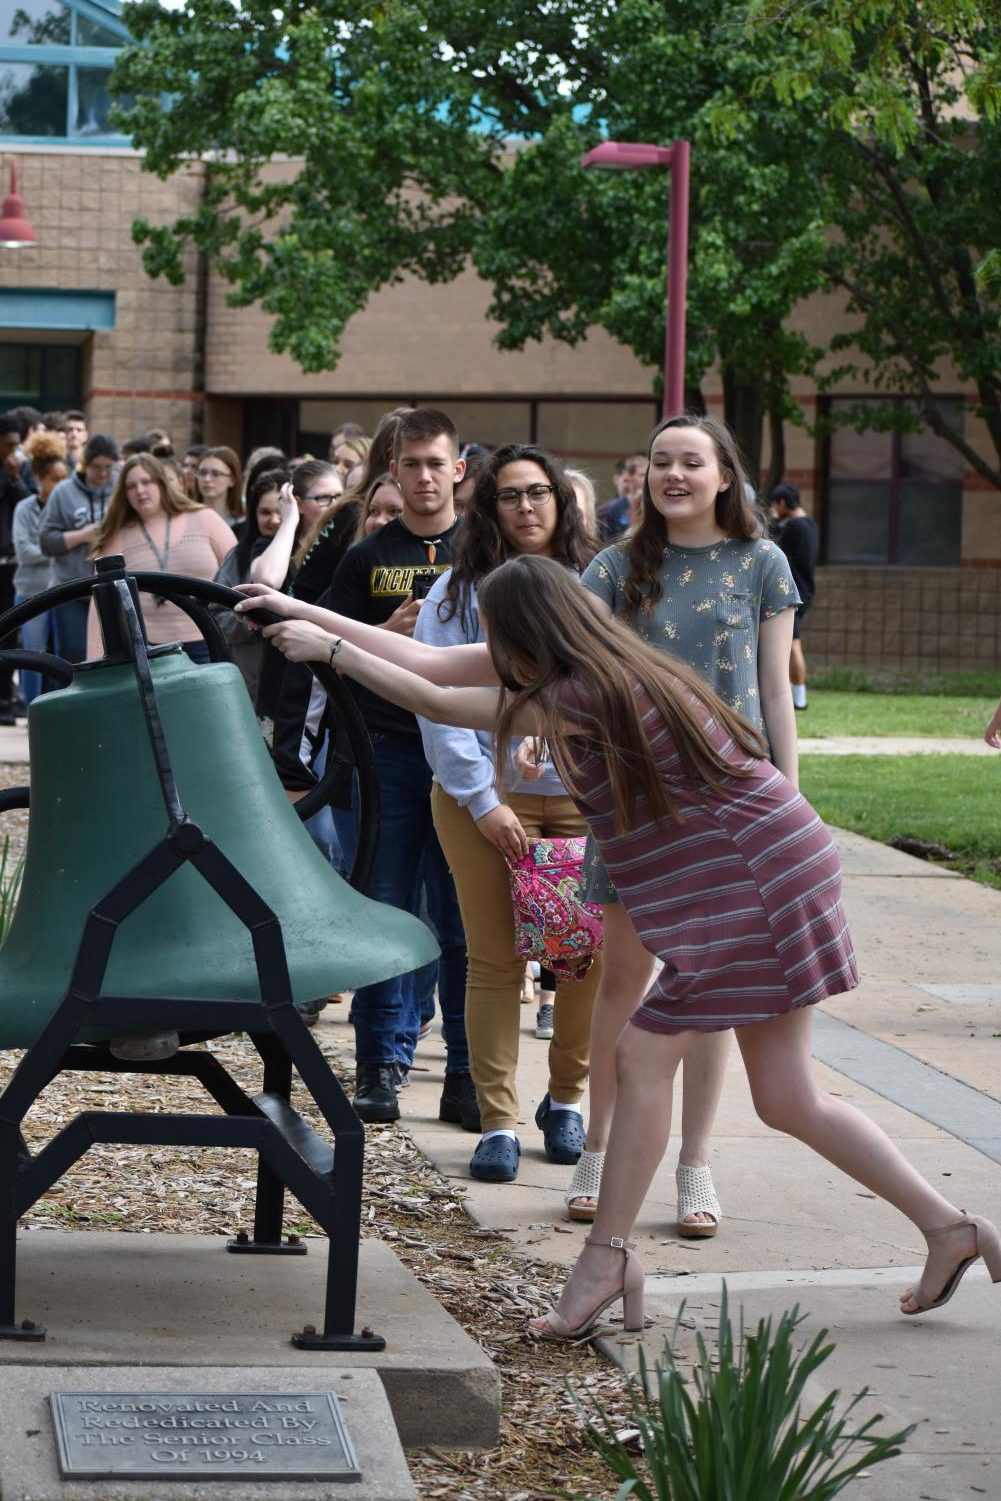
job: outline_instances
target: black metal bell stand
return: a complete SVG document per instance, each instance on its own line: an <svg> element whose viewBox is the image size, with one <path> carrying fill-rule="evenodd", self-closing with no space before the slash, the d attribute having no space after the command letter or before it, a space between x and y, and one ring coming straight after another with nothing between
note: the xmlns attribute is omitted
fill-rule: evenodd
<svg viewBox="0 0 1001 1501"><path fill-rule="evenodd" d="M0 1339L43 1340L45 1328L29 1319L15 1320L17 1221L95 1142L254 1148L259 1156L253 1235L229 1240L227 1250L243 1254L305 1254L305 1244L281 1235L284 1193L287 1186L327 1234L329 1246L322 1330L310 1325L290 1337L302 1349L378 1351L386 1342L368 1328L354 1332L360 1235L364 1128L294 1005L280 920L210 838L185 815L167 751L149 661L163 650L147 646L138 608L137 585L148 585L145 575L126 575L120 560L106 560L92 586L110 662L132 662L168 824L166 836L90 910L65 994L0 1097ZM190 864L250 932L260 995L256 1000L101 995L117 928L184 864ZM33 1156L20 1129L29 1109L47 1085L63 1070L132 1072L197 1078L224 1115L83 1111ZM189 1040L245 1030L263 1062L262 1091L250 1098L211 1052L201 1049L146 1063L117 1060L104 1044L81 1044L76 1040L86 1027L118 1034L135 1029L137 1020L150 1031L176 1030ZM294 1067L334 1136L333 1149L293 1107L290 1100ZM0 618L0 640L21 622L24 606ZM47 666L65 682L68 664L50 658ZM175 578L174 587L197 582Z"/></svg>

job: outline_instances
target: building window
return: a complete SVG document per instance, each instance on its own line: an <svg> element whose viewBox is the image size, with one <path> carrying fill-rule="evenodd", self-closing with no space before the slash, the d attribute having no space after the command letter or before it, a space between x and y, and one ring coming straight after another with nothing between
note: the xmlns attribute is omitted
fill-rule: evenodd
<svg viewBox="0 0 1001 1501"><path fill-rule="evenodd" d="M81 407L82 403L82 349L80 345L0 342L0 410L19 405L30 405L42 411Z"/></svg>
<svg viewBox="0 0 1001 1501"><path fill-rule="evenodd" d="M55 0L0 0L0 136L29 141L53 140L109 142L127 139L114 131L108 120L112 102L107 86L117 53L130 40L113 4L90 0L81 9Z"/></svg>
<svg viewBox="0 0 1001 1501"><path fill-rule="evenodd" d="M923 426L916 432L861 430L845 426L834 430L827 444L824 511L825 557L830 564L863 565L958 566L961 555L962 496L962 458L958 450ZM863 404L854 398L829 402L830 415ZM959 399L948 408L950 417L960 429L964 410Z"/></svg>

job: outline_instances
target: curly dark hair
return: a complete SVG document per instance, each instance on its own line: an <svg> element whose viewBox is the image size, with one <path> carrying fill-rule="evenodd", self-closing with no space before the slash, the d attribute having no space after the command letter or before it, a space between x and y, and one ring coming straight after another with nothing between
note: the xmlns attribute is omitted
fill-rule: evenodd
<svg viewBox="0 0 1001 1501"><path fill-rule="evenodd" d="M588 537L574 491L558 458L534 444L509 444L499 448L484 458L461 532L453 555L452 568L445 594L438 606L439 619L446 622L458 612L465 616L471 591L481 579L510 557L519 555L504 538L497 519L497 475L507 465L523 461L533 462L542 469L553 487L558 519L552 542L552 559L581 572L594 554L595 548Z"/></svg>
<svg viewBox="0 0 1001 1501"><path fill-rule="evenodd" d="M696 413L685 413L661 421L651 433L647 446L648 460L658 435L671 428L695 428L704 431L711 438L722 474L729 476L729 483L717 496L715 510L717 525L733 540L752 540L762 534L761 516L747 497L750 490L745 467L736 438L726 424L717 418ZM651 610L662 594L663 553L669 542L667 520L653 505L647 477L644 484L640 523L623 544L627 553L629 570L624 587L626 611L633 613Z"/></svg>

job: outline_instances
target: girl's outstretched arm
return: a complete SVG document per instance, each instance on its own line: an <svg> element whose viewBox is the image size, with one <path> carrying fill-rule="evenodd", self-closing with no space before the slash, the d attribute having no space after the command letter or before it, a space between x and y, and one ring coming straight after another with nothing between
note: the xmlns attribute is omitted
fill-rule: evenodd
<svg viewBox="0 0 1001 1501"><path fill-rule="evenodd" d="M446 686L493 686L498 682L486 645L479 643L439 647L423 644L402 633L367 624L251 582L238 587L248 598L234 609L242 615L255 609L267 610L282 617L312 623L323 631L388 662L401 666L433 683Z"/></svg>
<svg viewBox="0 0 1001 1501"><path fill-rule="evenodd" d="M395 663L352 644L347 638L332 634L310 621L288 619L265 628L264 633L291 662L326 662L383 698L437 723L490 731L496 719L500 689L485 687L452 688L439 686ZM539 727L533 709L527 707L514 724L515 733L536 733ZM427 648L433 653L445 655L449 648ZM380 637L384 634L373 628L373 633Z"/></svg>
<svg viewBox="0 0 1001 1501"><path fill-rule="evenodd" d="M758 651L758 677L761 709L773 763L793 785L798 787L798 740L789 679L789 664L794 616L794 610L790 608L761 622Z"/></svg>

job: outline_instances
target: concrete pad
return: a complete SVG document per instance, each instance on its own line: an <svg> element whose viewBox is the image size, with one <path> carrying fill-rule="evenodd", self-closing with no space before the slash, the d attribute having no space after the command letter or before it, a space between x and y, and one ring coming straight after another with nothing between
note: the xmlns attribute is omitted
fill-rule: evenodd
<svg viewBox="0 0 1001 1501"><path fill-rule="evenodd" d="M74 1366L227 1367L231 1385L242 1371L275 1367L299 1369L315 1386L318 1376L349 1367L375 1370L381 1375L403 1445L475 1448L495 1444L499 1428L499 1379L494 1364L383 1243L362 1241L356 1327L368 1324L388 1342L381 1353L294 1350L288 1337L307 1322L321 1326L327 1260L324 1240L311 1240L307 1257L235 1256L227 1253L222 1238L166 1234L34 1231L20 1233L18 1244L17 1320L28 1318L47 1326L47 1339L38 1343L7 1342L0 1346L0 1359L17 1366Z"/></svg>
<svg viewBox="0 0 1001 1501"><path fill-rule="evenodd" d="M830 737L801 737L798 743L799 753L811 755L863 755L867 756L890 755L996 755L997 753L981 739L963 739L939 737L863 737L834 736Z"/></svg>
<svg viewBox="0 0 1001 1501"><path fill-rule="evenodd" d="M255 1486L249 1474L228 1479L204 1478L195 1471L190 1480L61 1479L48 1397L52 1391L83 1391L208 1393L233 1391L290 1393L328 1390L337 1396L361 1473L360 1478L342 1482L352 1501L415 1501L416 1493L399 1441L389 1402L375 1370L327 1370L318 1388L316 1374L296 1367L246 1368L237 1373L225 1366L172 1367L165 1369L144 1364L96 1369L14 1365L0 1366L0 1493L5 1501L104 1501L149 1501L247 1501L248 1496L264 1494L275 1499L291 1497L298 1501L330 1501L343 1484L334 1480L272 1479Z"/></svg>
<svg viewBox="0 0 1001 1501"><path fill-rule="evenodd" d="M835 1342L834 1351L809 1384L805 1411L833 1390L842 1392L842 1408L865 1385L871 1392L854 1412L859 1422L882 1412L882 1432L918 1425L899 1458L880 1465L839 1493L852 1501L954 1501L961 1496L1001 1497L1001 1449L995 1352L1001 1339L1001 1298L981 1266L972 1269L947 1307L912 1319L897 1313L896 1295L920 1273L917 1266L819 1275L789 1270L780 1280L753 1273L727 1279L732 1323L737 1327L742 1307L746 1326L753 1330L761 1317L777 1318L796 1303L807 1317L800 1331L804 1345L825 1327ZM647 1313L655 1321L642 1338L650 1365L659 1356L668 1335L683 1371L693 1364L697 1331L715 1348L722 1280L702 1276L679 1279L647 1279ZM600 1342L603 1351L628 1369L635 1369L639 1340L615 1335ZM675 1332L675 1320L684 1299L684 1322Z"/></svg>

